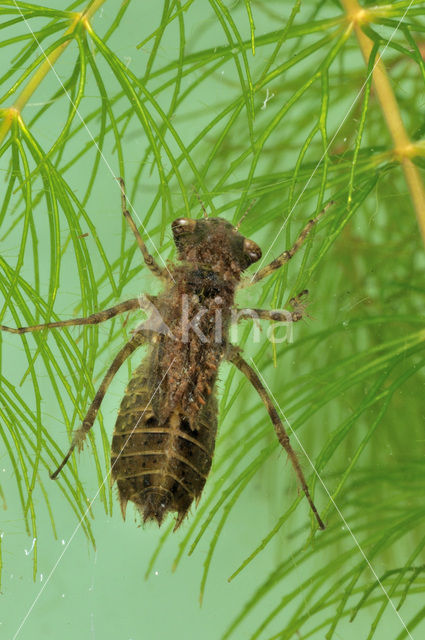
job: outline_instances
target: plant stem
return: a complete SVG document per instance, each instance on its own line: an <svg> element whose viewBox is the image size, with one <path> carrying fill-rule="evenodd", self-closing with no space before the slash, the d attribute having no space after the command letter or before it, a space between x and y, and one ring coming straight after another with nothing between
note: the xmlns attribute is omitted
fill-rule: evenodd
<svg viewBox="0 0 425 640"><path fill-rule="evenodd" d="M425 189L417 166L412 162L412 158L417 152L417 146L411 142L405 128L401 117L400 110L383 63L380 57L373 70L373 82L383 114L394 143L394 156L401 163L410 194L412 199L423 241L425 245ZM363 9L356 0L340 0L347 14L348 19L352 22L364 58L367 64L374 43L363 31L361 25L368 22L369 9Z"/></svg>
<svg viewBox="0 0 425 640"><path fill-rule="evenodd" d="M107 0L92 0L88 5L86 9L82 12L82 17L87 20L90 20L91 18L96 12L104 3Z"/></svg>
<svg viewBox="0 0 425 640"><path fill-rule="evenodd" d="M2 109L3 115L3 122L0 128L0 144L3 142L11 127L13 120L20 115L25 105L48 73L53 67L55 63L73 39L71 37L61 44L47 56L45 60L36 71L25 86L13 105L10 108ZM106 0L92 0L84 11L80 13L76 13L68 29L66 30L64 35L72 34L79 23L85 24L103 4Z"/></svg>

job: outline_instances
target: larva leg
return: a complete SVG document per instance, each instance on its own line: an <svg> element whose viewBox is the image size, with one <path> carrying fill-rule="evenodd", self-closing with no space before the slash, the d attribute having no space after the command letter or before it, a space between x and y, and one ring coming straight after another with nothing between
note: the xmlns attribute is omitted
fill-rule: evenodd
<svg viewBox="0 0 425 640"><path fill-rule="evenodd" d="M298 322L303 318L306 305L305 298L308 294L308 290L304 290L289 301L294 310L293 311L285 310L267 310L255 308L234 308L234 318L237 322L241 320L248 319L256 320L259 319L266 319L271 321L286 322Z"/></svg>
<svg viewBox="0 0 425 640"><path fill-rule="evenodd" d="M250 286L272 273L290 260L301 247L314 226L316 225L319 220L333 203L329 202L316 217L308 221L296 240L294 244L290 249L285 251L279 256L267 265L258 270L251 279L248 279L240 284L240 288Z"/></svg>
<svg viewBox="0 0 425 640"><path fill-rule="evenodd" d="M116 373L127 358L140 346L146 341L146 337L142 330L138 330L120 351L115 358L104 377L100 386L97 391L80 428L74 433L71 445L63 460L56 470L49 476L53 479L55 479L68 461L75 448L81 449L85 438L87 434L93 425L99 409L106 392Z"/></svg>
<svg viewBox="0 0 425 640"><path fill-rule="evenodd" d="M307 484L296 454L291 445L286 431L274 405L261 381L256 373L252 368L240 355L238 349L231 345L228 345L227 359L231 362L246 376L257 391L266 407L272 421L277 436L280 443L287 453L304 492L320 528L325 530L325 526L319 515L310 495Z"/></svg>
<svg viewBox="0 0 425 640"><path fill-rule="evenodd" d="M131 215L127 208L125 188L125 184L123 178L119 177L118 180L121 188L122 204L122 212L135 237L144 259L146 266L158 277L164 279L168 279L169 275L166 269L159 266L153 257L149 252Z"/></svg>
<svg viewBox="0 0 425 640"><path fill-rule="evenodd" d="M93 314L85 318L78 318L24 327L13 328L8 326L0 325L0 330L16 334L20 334L48 329L65 327L69 326L84 325L90 324L91 325L98 324L107 320L121 313L128 311L144 308L139 298L134 298L123 302L113 307Z"/></svg>

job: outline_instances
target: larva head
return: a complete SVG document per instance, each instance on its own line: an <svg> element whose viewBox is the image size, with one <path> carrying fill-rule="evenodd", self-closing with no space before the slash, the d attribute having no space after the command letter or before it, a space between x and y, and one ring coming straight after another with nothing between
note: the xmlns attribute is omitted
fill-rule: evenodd
<svg viewBox="0 0 425 640"><path fill-rule="evenodd" d="M220 218L195 219L185 218L178 218L171 224L179 259L189 262L208 266L216 271L225 273L229 271L236 277L248 267L260 259L262 254L260 248L256 243L240 234L229 222Z"/></svg>

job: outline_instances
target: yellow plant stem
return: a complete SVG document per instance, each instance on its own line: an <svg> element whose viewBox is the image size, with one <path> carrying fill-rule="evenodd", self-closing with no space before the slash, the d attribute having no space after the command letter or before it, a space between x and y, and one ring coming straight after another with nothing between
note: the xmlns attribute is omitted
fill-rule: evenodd
<svg viewBox="0 0 425 640"><path fill-rule="evenodd" d="M394 157L401 163L413 203L422 237L425 245L425 189L418 168L412 161L412 157L418 153L418 146L412 143L406 131L401 117L400 110L383 63L380 58L373 70L373 81L377 96L386 122L394 143ZM356 0L340 0L347 14L348 19L352 24L366 63L368 63L373 46L371 39L363 32L361 25L368 22L370 14L374 9L363 9Z"/></svg>
<svg viewBox="0 0 425 640"><path fill-rule="evenodd" d="M0 127L0 144L3 142L11 127L14 119L20 115L25 105L64 51L72 40L72 37L61 44L49 54L33 75L25 86L12 107L2 109L3 117L3 121ZM75 14L69 27L63 35L72 34L79 23L83 23L86 27L90 19L106 0L93 0L83 12Z"/></svg>

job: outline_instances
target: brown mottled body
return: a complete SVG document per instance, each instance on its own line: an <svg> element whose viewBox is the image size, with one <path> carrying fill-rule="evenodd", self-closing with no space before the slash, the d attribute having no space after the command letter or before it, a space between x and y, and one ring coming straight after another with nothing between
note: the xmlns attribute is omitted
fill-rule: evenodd
<svg viewBox="0 0 425 640"><path fill-rule="evenodd" d="M287 453L320 528L325 528L310 495L302 470L280 417L264 385L254 369L243 360L239 349L229 343L228 336L232 312L236 311L236 318L260 318L295 322L301 319L303 307L298 297L292 300L294 312L254 309L236 309L233 304L236 289L262 279L291 259L326 209L307 223L290 249L261 269L249 281L241 282L242 271L261 258L261 249L225 220L216 217L197 220L183 218L175 220L172 225L179 261L176 265L160 267L149 253L126 206L124 182L120 179L124 215L135 236L146 265L164 284L164 291L158 296L132 299L87 317L27 327L13 328L0 325L0 330L21 334L32 331L84 324L97 324L126 311L149 307L150 314L115 357L94 397L81 426L74 434L69 450L51 477L56 478L76 448L80 448L95 420L103 398L115 374L126 359L140 346L148 344L148 352L142 363L134 372L123 398L116 423L111 448L111 477L117 483L123 516L128 501L132 501L141 513L144 521L155 520L160 525L168 512L177 512L175 529L180 525L194 500L199 500L211 467L217 428L217 413L215 386L220 363L226 358L247 377L259 394L268 412L280 443Z"/></svg>
<svg viewBox="0 0 425 640"><path fill-rule="evenodd" d="M123 398L113 436L111 461L113 477L117 482L123 513L128 501L133 501L142 513L144 521L154 519L160 524L168 511L177 512L176 528L181 523L193 501L200 497L212 463L217 427L217 410L214 390L219 366L225 351L237 279L241 270L235 262L233 252L223 254L221 262L212 268L199 263L195 254L191 260L173 268L164 292L154 300L155 316L162 318L161 332L155 335L144 362L134 373ZM225 241L233 227L224 221L208 220L209 225L215 224L215 234L224 235L220 240ZM211 239L207 233L204 246L198 240L197 249L205 261L212 246ZM149 319L142 327L151 325Z"/></svg>
<svg viewBox="0 0 425 640"><path fill-rule="evenodd" d="M199 499L211 467L217 428L217 409L214 394L210 394L205 404L199 412L196 428L192 429L187 417L176 408L160 420L148 404L151 396L151 386L146 375L150 360L146 359L134 373L122 401L112 441L111 462L113 479L117 481L123 515L128 501L133 501L143 515L144 520L156 520L160 525L167 511L177 512L176 529L181 522L195 499Z"/></svg>

